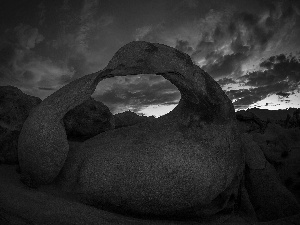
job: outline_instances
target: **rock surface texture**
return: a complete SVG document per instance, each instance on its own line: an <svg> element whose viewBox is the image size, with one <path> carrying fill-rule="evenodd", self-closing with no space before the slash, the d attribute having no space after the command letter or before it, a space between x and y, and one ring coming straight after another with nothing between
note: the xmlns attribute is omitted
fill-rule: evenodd
<svg viewBox="0 0 300 225"><path fill-rule="evenodd" d="M237 111L236 114L237 121L242 133L249 133L254 132L263 133L266 126L266 122L263 121L253 113L252 112L244 111Z"/></svg>
<svg viewBox="0 0 300 225"><path fill-rule="evenodd" d="M288 122L288 127L300 127L300 109L297 109L297 110L293 112L293 116L291 118Z"/></svg>
<svg viewBox="0 0 300 225"><path fill-rule="evenodd" d="M18 138L24 122L28 116L30 111L42 101L39 98L27 95L17 88L12 86L0 86L0 163L8 163L10 164L18 162L18 152L17 148L18 144Z"/></svg>
<svg viewBox="0 0 300 225"><path fill-rule="evenodd" d="M247 133L253 137L253 141L258 145L266 159L275 169L278 177L280 178L280 183L284 184L287 189L292 192L298 201L300 203L300 129L296 122L298 121L300 109L292 108L285 110L270 110L253 108L246 111L240 111L236 113L239 126L241 131ZM258 124L262 124L262 126L258 126ZM269 170L270 175L272 170Z"/></svg>
<svg viewBox="0 0 300 225"><path fill-rule="evenodd" d="M68 84L44 100L25 122L19 140L19 158L23 182L30 186L36 186L56 181L81 196L83 202L90 205L128 215L164 218L197 218L201 220L221 220L233 211L244 167L244 153L241 147L240 135L237 131L235 115L233 105L217 83L205 72L193 63L188 55L168 46L143 42L132 42L119 49L106 67L102 71L85 76ZM157 74L163 76L177 87L182 97L177 107L170 113L154 121L102 133L82 143L78 149L70 151L66 133L61 122L62 118L68 111L90 98L98 83L103 79L115 76L135 75L136 74Z"/></svg>
<svg viewBox="0 0 300 225"><path fill-rule="evenodd" d="M300 205L295 197L289 190L284 187L283 182L280 181L278 174L272 165L268 161L264 156L266 154L262 150L258 143L252 140L252 136L248 134L243 135L244 146L246 150L246 159L245 182L245 186L249 195L249 199L253 207L254 207L256 216L259 221L269 221L291 216L296 214L300 212ZM299 157L297 160L299 161Z"/></svg>
<svg viewBox="0 0 300 225"><path fill-rule="evenodd" d="M115 121L115 129L119 129L118 128L131 126L136 124L141 123L148 121L153 120L156 118L152 116L150 117L144 116L140 116L134 113L135 112L128 111L124 111L126 112L119 113L114 115Z"/></svg>
<svg viewBox="0 0 300 225"><path fill-rule="evenodd" d="M109 130L114 129L114 118L108 107L102 103L93 99L94 98L90 98L84 102L68 112L63 119L64 125L68 139L69 140L77 140L83 141L88 139L98 134Z"/></svg>
<svg viewBox="0 0 300 225"><path fill-rule="evenodd" d="M212 78L198 67L193 64L189 56L164 45L141 42L133 42L124 46L117 52L104 70L83 77L72 82L51 95L31 111L22 128L18 144L18 150L21 174L17 173L14 165L0 165L0 224L151 224L155 225L164 224L269 224L298 224L300 207L298 202L285 186L297 186L296 173L299 163L299 131L298 127L287 130L290 118L279 130L278 125L271 121L257 120L256 113L241 115L237 123L231 102ZM101 133L83 142L68 141L63 119L69 111L89 100L98 83L105 78L147 73L162 75L178 88L182 97L177 107L170 113L157 119ZM288 181L280 182L279 177L288 178L284 171L293 171ZM20 179L29 186L38 188L31 189L21 183ZM297 121L299 116L296 112L294 117ZM278 165L275 170L273 166L275 161ZM161 218L165 220L155 220Z"/></svg>

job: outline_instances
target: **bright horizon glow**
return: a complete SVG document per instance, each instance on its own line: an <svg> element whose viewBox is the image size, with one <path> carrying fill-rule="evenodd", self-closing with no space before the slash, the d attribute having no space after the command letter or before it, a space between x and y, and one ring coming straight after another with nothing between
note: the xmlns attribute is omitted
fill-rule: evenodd
<svg viewBox="0 0 300 225"><path fill-rule="evenodd" d="M143 114L145 114L143 115L150 117L148 116L153 116L157 118L170 112L179 104L172 104L170 105L155 105L149 106L146 108L139 111L137 112Z"/></svg>
<svg viewBox="0 0 300 225"><path fill-rule="evenodd" d="M281 98L277 95L273 94L262 100L250 105L248 108L254 108L254 107L262 109L275 110L291 108L300 108L300 93L296 93L294 94L292 96L292 94L287 98Z"/></svg>
<svg viewBox="0 0 300 225"><path fill-rule="evenodd" d="M287 98L281 98L277 95L271 95L264 99L244 108L235 108L236 112L240 110L246 110L251 108L255 108L273 110L282 110L290 108L300 108L300 93L294 93L296 94L292 94ZM156 105L148 106L148 107L137 112L138 114L142 114L149 117L149 116L153 116L157 118L166 114L172 111L177 105L178 104L173 104L171 105Z"/></svg>

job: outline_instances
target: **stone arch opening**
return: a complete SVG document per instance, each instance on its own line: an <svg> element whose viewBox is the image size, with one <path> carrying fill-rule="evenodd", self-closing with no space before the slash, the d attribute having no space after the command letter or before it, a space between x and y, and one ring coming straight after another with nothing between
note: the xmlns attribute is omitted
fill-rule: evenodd
<svg viewBox="0 0 300 225"><path fill-rule="evenodd" d="M115 114L121 113L127 111L131 111L139 115L159 117L166 114L174 109L178 104L181 97L180 92L176 86L162 76L154 74L139 74L135 75L127 75L104 79L98 84L95 91L92 96L96 100L102 102L109 107L111 112Z"/></svg>

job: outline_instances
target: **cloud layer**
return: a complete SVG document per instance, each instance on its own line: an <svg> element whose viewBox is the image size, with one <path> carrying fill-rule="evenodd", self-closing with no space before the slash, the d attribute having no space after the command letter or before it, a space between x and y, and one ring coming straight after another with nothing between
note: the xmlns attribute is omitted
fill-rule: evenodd
<svg viewBox="0 0 300 225"><path fill-rule="evenodd" d="M233 90L225 91L229 97L233 102L236 108L242 107L243 108L263 99L270 95L275 94L284 98L288 98L290 94L295 92L300 93L300 57L291 56L287 56L282 54L268 58L268 59L260 63L261 70L251 72L239 78L242 84L250 88L247 89ZM219 83L223 86L227 84L233 83L231 79L222 79Z"/></svg>
<svg viewBox="0 0 300 225"><path fill-rule="evenodd" d="M189 54L194 62L208 72L222 87L233 101L236 108L246 107L271 95L286 99L299 91L299 62L298 55L300 51L300 2L294 1L264 0L218 1L174 0L132 1L102 0L66 0L56 3L49 1L38 0L27 4L20 4L20 10L12 0L9 8L0 12L3 18L7 18L7 26L0 24L3 31L0 35L0 85L15 85L28 94L37 96L43 99L65 84L86 74L97 71L105 67L112 56L123 45L134 40L142 40L169 45ZM168 105L178 101L180 95L177 89L161 77L151 76L129 77L123 79L115 78L100 83L93 97L106 103L114 113L130 109L137 112L153 105ZM11 18L13 10L18 16Z"/></svg>
<svg viewBox="0 0 300 225"><path fill-rule="evenodd" d="M65 65L55 62L48 58L37 54L34 50L44 39L43 35L39 33L38 29L24 24L20 24L14 28L6 30L5 35L1 37L0 58L0 78L3 85L9 84L19 86L20 88L38 90L39 87L44 88L56 88L61 86L60 77L67 76L72 76L73 71Z"/></svg>
<svg viewBox="0 0 300 225"><path fill-rule="evenodd" d="M94 98L108 105L112 113L117 113L128 110L138 112L150 106L155 105L168 105L177 104L180 99L180 94L177 88L167 80L161 76L155 75L136 75L134 76L118 77L117 82L113 83L110 89L99 95L95 93Z"/></svg>

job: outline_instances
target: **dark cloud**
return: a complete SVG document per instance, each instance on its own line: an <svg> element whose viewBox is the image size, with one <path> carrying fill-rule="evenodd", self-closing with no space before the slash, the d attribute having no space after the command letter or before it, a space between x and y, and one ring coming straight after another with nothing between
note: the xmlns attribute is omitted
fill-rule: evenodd
<svg viewBox="0 0 300 225"><path fill-rule="evenodd" d="M261 87L246 89L234 90L230 90L226 92L226 93L231 100L232 100L234 105L236 109L246 107L256 102L264 99L268 96L279 92L284 92L288 91L290 87L288 83L289 82L279 82L274 84L268 85Z"/></svg>
<svg viewBox="0 0 300 225"><path fill-rule="evenodd" d="M22 75L23 78L27 81L29 81L34 80L35 76L35 74L33 72L29 71L25 71Z"/></svg>
<svg viewBox="0 0 300 225"><path fill-rule="evenodd" d="M39 25L43 25L43 24L45 21L46 7L44 2L41 2L38 6L39 11L38 15L39 13Z"/></svg>
<svg viewBox="0 0 300 225"><path fill-rule="evenodd" d="M223 78L216 81L220 84L219 85L223 86L229 84L234 84L237 82L231 78L224 77L226 78Z"/></svg>
<svg viewBox="0 0 300 225"><path fill-rule="evenodd" d="M216 64L219 64L220 62L228 60L229 57L235 60L235 67L231 67L231 70L227 70L230 72L241 71L240 69L243 62L250 57L252 57L255 52L256 54L257 48L261 51L265 49L266 45L273 35L274 30L269 30L267 29L259 23L259 17L253 14L244 12L240 12L233 15L230 19L230 21L227 27L231 39L230 44L230 50L234 53L230 55L228 54L223 55ZM238 57L232 57L236 55ZM224 64L228 64L225 61ZM211 71L214 73L214 70Z"/></svg>
<svg viewBox="0 0 300 225"><path fill-rule="evenodd" d="M39 91L40 90L52 91L56 89L55 88L43 87L38 87Z"/></svg>
<svg viewBox="0 0 300 225"><path fill-rule="evenodd" d="M283 54L278 55L270 57L270 58L260 63L261 68L265 70L261 71L256 71L249 73L243 77L247 79L246 85L255 86L261 86L275 84L275 83L287 80L290 85L292 89L299 85L300 79L300 59L295 56L286 56Z"/></svg>
<svg viewBox="0 0 300 225"><path fill-rule="evenodd" d="M5 66L11 66L15 55L15 50L13 45L9 43L5 43L5 45L2 41L2 47L0 47L0 65Z"/></svg>
<svg viewBox="0 0 300 225"><path fill-rule="evenodd" d="M236 108L247 106L263 99L270 95L275 94L282 98L287 98L291 93L299 88L300 82L300 60L296 56L280 54L275 56L270 57L259 64L262 70L263 71L256 71L249 73L241 78L245 80L245 85L254 87L249 89L233 90L227 91L226 93L230 99L234 101L233 105L234 104ZM231 81L226 79L220 81L225 83Z"/></svg>
<svg viewBox="0 0 300 225"><path fill-rule="evenodd" d="M194 62L197 63L223 86L230 84L232 90L239 85L249 85L253 88L246 90L233 90L227 94L235 101L235 105L250 104L262 99L270 94L283 93L289 93L299 87L299 61L296 57L281 55L271 57L263 61L260 65L260 70L245 74L251 65L257 66L257 59L275 54L299 50L299 37L300 12L299 1L264 0L242 1L233 0L223 1L213 0L209 1L185 0L135 2L105 1L94 0L90 1L62 1L58 4L51 1L38 0L30 1L21 1L14 0L7 2L8 8L0 7L0 11L7 11L0 14L0 21L8 21L0 24L3 35L0 34L0 83L17 84L27 90L45 95L67 83L86 74L96 71L104 67L115 52L123 45L133 40L142 40L166 44L189 54ZM178 97L175 92L169 91L161 76L153 76L144 80L133 82L131 78L126 77L123 83L119 83L105 88L104 94L98 97L106 101L118 111L118 105L129 105L137 110L152 104L168 104ZM17 16L11 17L12 13Z"/></svg>
<svg viewBox="0 0 300 225"><path fill-rule="evenodd" d="M6 30L6 38L7 38L9 42L15 44L17 48L18 47L24 49L30 49L34 48L37 44L44 40L44 36L43 35L39 33L38 29L26 24L22 23L15 27L16 28Z"/></svg>
<svg viewBox="0 0 300 225"><path fill-rule="evenodd" d="M68 58L67 60L67 64L68 68L72 68L75 72L74 77L72 78L76 79L84 75L88 69L87 61L86 57L82 54L78 53L78 54L73 55Z"/></svg>
<svg viewBox="0 0 300 225"><path fill-rule="evenodd" d="M214 77L221 77L236 74L241 73L241 61L245 59L247 57L242 53L233 53L235 54L230 54L221 56L217 54L215 54L209 57L216 57L216 58L213 63L204 65L202 68Z"/></svg>
<svg viewBox="0 0 300 225"><path fill-rule="evenodd" d="M178 40L177 39L175 48L179 50L180 51L184 52L188 54L192 52L193 50L194 49L190 46L189 45L188 41Z"/></svg>
<svg viewBox="0 0 300 225"><path fill-rule="evenodd" d="M261 50L265 50L266 46L267 45L269 40L271 39L275 32L275 29L269 29L266 27L260 24L259 17L256 15L251 14L247 13L239 13L232 19L236 20L239 25L239 30L237 30L237 34L241 34L242 28L244 25L248 32L248 36L247 45L250 46L250 49L253 49L257 47Z"/></svg>
<svg viewBox="0 0 300 225"><path fill-rule="evenodd" d="M285 1L280 4L276 1L268 1L261 4L264 9L264 14L257 14L256 12L244 11L235 11L231 14L223 14L220 18L219 14L213 14L206 19L217 17L211 21L220 21L214 26L212 26L211 30L204 30L201 35L195 49L191 54L191 56L196 62L200 61L203 68L212 76L216 78L227 76L234 76L236 77L242 75L242 66L254 57L256 57L266 50L267 47L274 42L275 35L288 39L288 32L292 31L291 29L297 16L297 12L293 1ZM176 43L176 47L181 47L180 49L185 50L186 46L192 46L189 42L182 40L180 44ZM290 29L286 30L286 34L282 33L282 29L288 29L285 27L290 27Z"/></svg>
<svg viewBox="0 0 300 225"><path fill-rule="evenodd" d="M244 42L243 44L243 41L241 37L241 34L237 34L237 37L231 41L230 47L233 52L241 54L244 56L244 59L249 56L250 48L251 48L250 46L245 44Z"/></svg>
<svg viewBox="0 0 300 225"><path fill-rule="evenodd" d="M25 61L30 61L29 58L32 54L31 48L33 48L45 38L40 34L37 29L25 24L20 24L14 28L7 29L0 37L0 66L5 67L8 69L13 70L15 66L20 64L20 61L27 60Z"/></svg>
<svg viewBox="0 0 300 225"><path fill-rule="evenodd" d="M177 104L180 98L180 93L176 87L168 81L163 78L157 79L152 79L152 83L148 77L159 77L157 76L150 76L144 75L140 77L147 77L145 78L137 79L133 82L129 82L124 79L125 83L114 83L111 89L107 91L101 95L97 95L93 96L95 99L104 103L109 107L113 114L123 109L127 109L129 108L133 111L137 112L142 109L152 105L157 105L161 104L166 105L173 104Z"/></svg>
<svg viewBox="0 0 300 225"><path fill-rule="evenodd" d="M74 69L73 67L68 68L65 62L61 61L57 61L55 62L48 57L42 56L36 52L36 46L43 42L44 37L37 28L21 23L15 27L7 29L0 37L0 83L14 85L20 88L31 88L39 91L39 86L45 87L49 90L53 90L56 87L66 83L69 79L65 79L72 77Z"/></svg>
<svg viewBox="0 0 300 225"><path fill-rule="evenodd" d="M39 30L28 25L20 24L14 28L6 29L6 31L0 35L0 69L2 74L7 74L1 77L14 76L12 79L18 79L21 77L25 79L32 79L32 74L22 68L22 64L29 62L32 55L32 48L34 48L36 44L40 43L44 38L38 31ZM2 80L2 82L6 82L6 80Z"/></svg>
<svg viewBox="0 0 300 225"><path fill-rule="evenodd" d="M288 93L280 91L281 92L276 93L276 95L286 98L288 98L290 94L291 93Z"/></svg>

